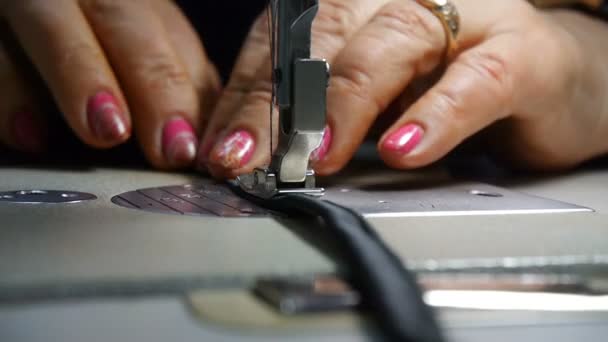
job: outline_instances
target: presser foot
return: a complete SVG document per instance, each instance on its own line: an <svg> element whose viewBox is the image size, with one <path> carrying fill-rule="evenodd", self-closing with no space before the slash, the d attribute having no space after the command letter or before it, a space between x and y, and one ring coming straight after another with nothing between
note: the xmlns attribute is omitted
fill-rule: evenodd
<svg viewBox="0 0 608 342"><path fill-rule="evenodd" d="M259 198L268 199L279 195L288 194L301 194L318 197L323 196L326 189L316 187L314 170L308 170L306 176L304 183L290 184L280 183L276 173L267 169L255 169L253 173L242 175L236 178L236 183L241 189L250 194Z"/></svg>

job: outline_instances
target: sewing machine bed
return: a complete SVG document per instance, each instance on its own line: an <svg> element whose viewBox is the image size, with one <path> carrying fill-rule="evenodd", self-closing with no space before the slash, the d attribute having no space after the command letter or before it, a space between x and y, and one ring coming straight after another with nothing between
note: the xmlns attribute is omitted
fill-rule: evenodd
<svg viewBox="0 0 608 342"><path fill-rule="evenodd" d="M249 295L248 287L261 276L292 276L341 272L344 268L339 255L318 231L299 223L270 215L233 217L168 214L122 207L112 202L112 198L129 191L200 182L198 176L123 169L46 169L38 167L5 167L0 170L0 191L33 190L76 191L95 195L98 199L69 204L35 204L0 202L0 341L201 341L354 341L377 340L373 324L352 313L286 318L271 313L264 304ZM571 258L602 259L608 255L608 169L594 168L571 173L524 180L510 180L499 185L509 190L559 201L594 210L538 211L534 213L487 212L463 215L439 214L370 216L370 220L391 248L412 265L428 265L455 260L504 260L508 258ZM597 340L608 334L608 313L582 312L486 311L441 309L441 321L451 341L566 341ZM459 184L445 172L435 170L412 174L397 173L387 176L362 176L360 172L328 183L332 190L346 186L398 182L418 183L416 190L432 185L439 189Z"/></svg>

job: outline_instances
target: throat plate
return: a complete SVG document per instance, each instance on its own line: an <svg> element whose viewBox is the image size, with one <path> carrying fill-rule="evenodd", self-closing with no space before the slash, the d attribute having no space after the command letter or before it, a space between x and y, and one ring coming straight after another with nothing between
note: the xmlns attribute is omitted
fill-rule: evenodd
<svg viewBox="0 0 608 342"><path fill-rule="evenodd" d="M462 183L425 189L401 190L372 190L349 187L329 188L322 198L353 209L366 217L414 217L437 216L540 214L578 212L592 212L592 209L575 205L516 192L490 185L477 183ZM116 204L128 208L168 214L228 217L261 217L270 215L271 213L234 194L228 186L210 181L203 181L196 184L145 189L129 192L116 196L111 200Z"/></svg>

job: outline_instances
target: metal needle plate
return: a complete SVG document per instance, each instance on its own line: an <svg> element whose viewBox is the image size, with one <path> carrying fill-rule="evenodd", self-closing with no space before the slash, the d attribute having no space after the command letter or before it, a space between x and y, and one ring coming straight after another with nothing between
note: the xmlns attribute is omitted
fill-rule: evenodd
<svg viewBox="0 0 608 342"><path fill-rule="evenodd" d="M414 217L437 216L490 215L562 213L571 212L591 212L591 209L571 204L533 196L485 184L473 183L462 183L454 185L442 185L435 188L400 190L366 190L345 187L327 189L324 199L353 209L367 217ZM130 208L162 213L188 215L230 217L244 217L267 216L269 212L237 196L225 185L209 182L190 185L165 187L139 190L118 195L111 200L116 204Z"/></svg>
<svg viewBox="0 0 608 342"><path fill-rule="evenodd" d="M266 216L268 212L235 195L227 186L209 182L195 185L173 186L158 188L145 189L129 192L116 196L111 200L115 204L130 208L160 213L202 216L235 217Z"/></svg>
<svg viewBox="0 0 608 342"><path fill-rule="evenodd" d="M534 214L594 211L592 209L557 201L525 194L486 184L476 183L461 183L452 185L442 185L437 187L420 189L371 191L345 187L338 189L328 189L323 199L352 208L368 217L407 217L440 216L494 215L517 214Z"/></svg>

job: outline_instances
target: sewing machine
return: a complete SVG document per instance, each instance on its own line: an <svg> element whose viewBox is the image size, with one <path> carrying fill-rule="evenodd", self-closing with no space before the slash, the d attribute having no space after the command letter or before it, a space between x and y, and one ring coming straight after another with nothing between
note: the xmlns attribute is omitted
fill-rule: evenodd
<svg viewBox="0 0 608 342"><path fill-rule="evenodd" d="M8 341L286 341L380 341L376 326L363 309L357 308L357 294L336 279L349 267L338 249L307 223L282 217L238 197L227 186L190 174L170 174L146 170L103 167L54 168L8 165L0 170L0 341ZM292 192L320 196L350 207L367 217L389 246L419 274L428 304L436 308L449 341L566 341L599 340L608 333L607 277L608 273L608 171L605 166L587 167L571 174L534 178L502 177L490 185L475 179L462 179L443 166L416 172L398 172L382 168L373 151L363 147L353 165L337 178L317 179L308 167L309 155L320 143L325 122L324 104L328 73L327 62L310 59L310 28L318 2L279 0L272 9L276 26L274 50L276 106L279 112L279 142L270 165L233 183L260 197ZM375 173L363 172L372 165Z"/></svg>
<svg viewBox="0 0 608 342"><path fill-rule="evenodd" d="M237 181L244 190L265 198L284 193L298 193L323 195L324 189L316 188L314 172L309 165L310 156L321 143L326 123L326 91L329 81L329 65L325 60L311 59L311 33L313 21L318 11L318 1L305 0L303 1L270 1L269 8L271 20L271 54L273 62L273 95L269 116L272 121L274 106L278 107L279 118L278 147L272 154L271 164L266 169L258 169L252 174L239 177ZM273 125L271 120L271 137Z"/></svg>

